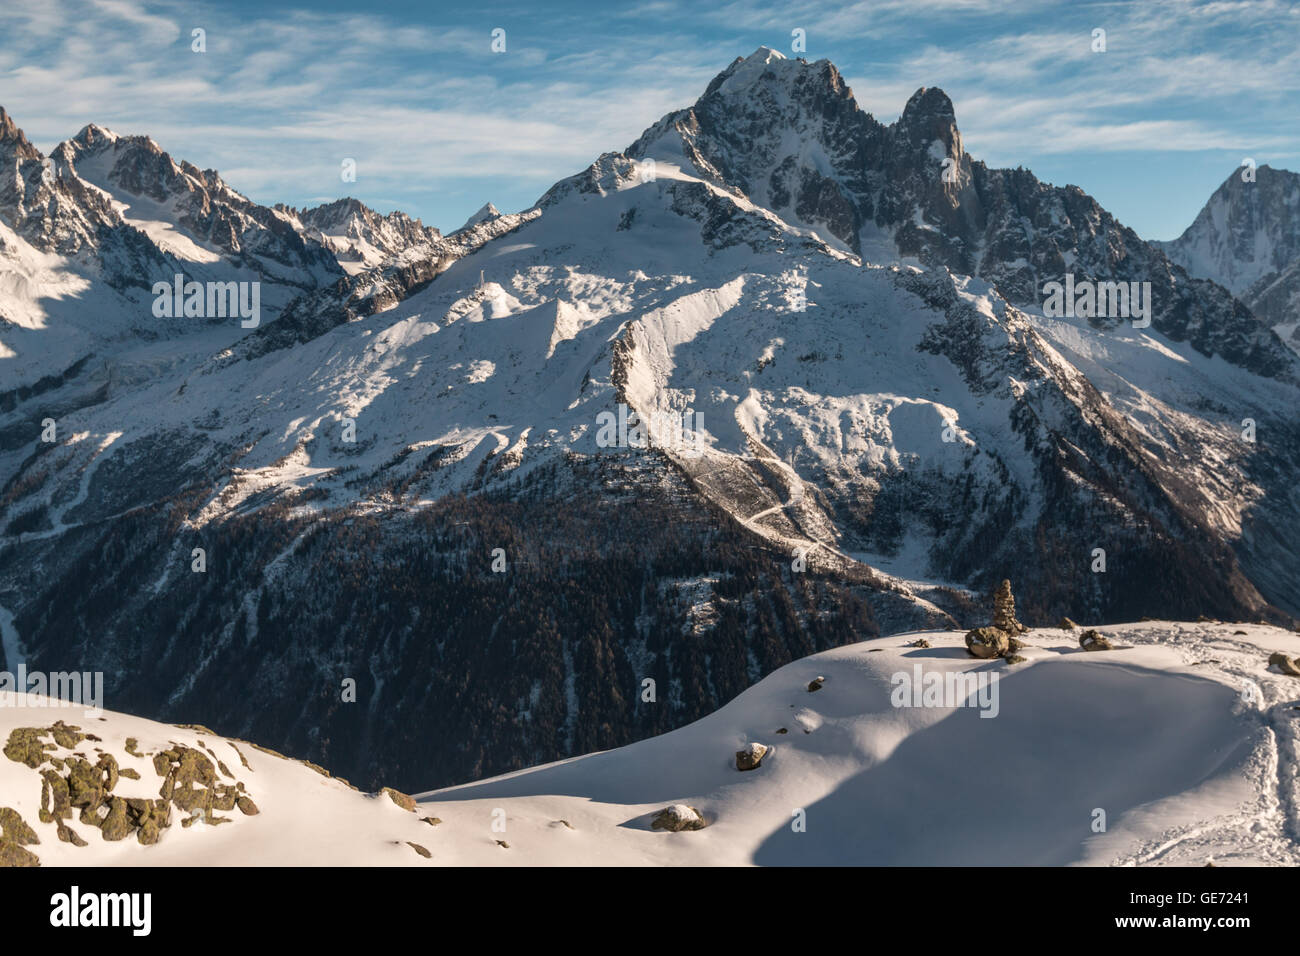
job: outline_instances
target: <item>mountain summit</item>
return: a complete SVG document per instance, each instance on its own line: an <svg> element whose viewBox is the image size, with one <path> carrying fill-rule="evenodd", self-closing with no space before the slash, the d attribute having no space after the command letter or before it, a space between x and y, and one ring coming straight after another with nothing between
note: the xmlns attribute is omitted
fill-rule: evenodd
<svg viewBox="0 0 1300 956"><path fill-rule="evenodd" d="M1236 170L1221 184L1187 230L1176 240L1157 244L1192 275L1220 283L1247 304L1257 316L1300 352L1300 174L1265 166Z"/></svg>
<svg viewBox="0 0 1300 956"><path fill-rule="evenodd" d="M1045 284L1072 272L1077 280L1151 282L1155 327L1175 341L1190 341L1202 354L1216 354L1267 374L1292 373L1294 356L1241 305L1209 284L1191 280L1157 248L1143 241L1077 187L1055 187L1039 182L1028 170L992 170L965 152L951 99L939 88L921 88L911 96L895 124L882 125L860 107L838 70L828 61L791 60L762 47L748 58L738 59L715 78L695 105L663 117L626 150L628 157L684 164L701 178L739 193L793 225L813 231L840 249L872 262L939 266L990 280L1011 302L1028 307L1042 306Z"/></svg>

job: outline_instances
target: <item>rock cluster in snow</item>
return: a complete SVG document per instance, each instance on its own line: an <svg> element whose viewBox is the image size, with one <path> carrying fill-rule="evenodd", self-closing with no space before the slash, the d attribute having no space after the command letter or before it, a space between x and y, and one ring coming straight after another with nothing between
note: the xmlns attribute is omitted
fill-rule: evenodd
<svg viewBox="0 0 1300 956"><path fill-rule="evenodd" d="M1009 580L1004 579L994 593L993 625L974 628L968 632L965 639L968 651L973 656L984 659L1006 657L1015 653L1025 646L1018 636L1027 632L1028 628L1019 622L1016 616L1014 598Z"/></svg>

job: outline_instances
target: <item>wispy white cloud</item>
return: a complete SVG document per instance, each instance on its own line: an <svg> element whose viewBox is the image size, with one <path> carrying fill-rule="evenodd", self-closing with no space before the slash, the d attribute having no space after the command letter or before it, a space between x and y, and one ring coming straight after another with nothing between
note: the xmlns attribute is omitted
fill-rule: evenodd
<svg viewBox="0 0 1300 956"><path fill-rule="evenodd" d="M1065 4L1049 0L816 0L790 5L764 0L731 0L704 10L695 0L648 0L616 10L558 7L530 17L527 8L465 10L434 23L363 8L342 12L183 4L170 0L52 0L39 4L0 4L0 100L39 145L48 148L92 121L125 132L149 133L174 155L220 171L233 185L264 201L297 201L352 192L376 204L389 200L452 226L500 188L518 206L605 150L622 148L665 112L691 103L719 69L763 42L789 52L792 28L806 30L808 58L830 57L845 74L862 107L889 122L919 86L941 86L953 97L968 150L996 165L1032 165L1035 158L1252 149L1273 158L1300 153L1300 133L1289 123L1300 88L1300 5L1273 0L1158 0ZM359 161L358 182L341 183L338 166L345 156ZM207 53L190 52L190 30L206 29ZM491 29L507 29L507 53L492 53ZM1107 30L1107 52L1092 52L1092 29Z"/></svg>

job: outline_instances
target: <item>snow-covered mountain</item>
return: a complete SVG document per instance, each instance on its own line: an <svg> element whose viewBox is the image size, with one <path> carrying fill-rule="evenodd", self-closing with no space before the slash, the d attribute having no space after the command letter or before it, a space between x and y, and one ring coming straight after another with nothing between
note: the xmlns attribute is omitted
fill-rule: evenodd
<svg viewBox="0 0 1300 956"><path fill-rule="evenodd" d="M1158 244L1192 276L1213 280L1231 291L1293 348L1300 352L1300 174L1263 165L1256 168L1235 170L1215 192L1187 230L1174 241Z"/></svg>
<svg viewBox="0 0 1300 956"><path fill-rule="evenodd" d="M1026 171L989 170L962 151L951 102L937 89L920 90L890 127L861 111L832 64L789 60L763 49L725 69L693 107L662 118L625 151L606 153L519 213L486 216L447 237L346 201L308 212L245 209L211 176L156 158L171 206L128 220L151 177L94 167L72 153L48 190L84 219L95 210L149 256L144 290L186 254L163 226L218 257L207 276L254 269L279 307L250 331L231 320L173 321L150 332L147 299L103 293L133 320L86 345L98 315L48 277L27 282L28 321L0 326L0 346L17 355L0 403L0 601L7 659L107 673L111 707L169 720L185 716L313 759L367 785L438 786L626 743L701 718L791 659L878 634L970 623L997 580L1015 576L1027 620L1215 617L1283 622L1300 612L1300 436L1297 358L1223 287L1192 278L1076 189L1045 186ZM1152 323L1045 315L1040 290L1067 270L1080 280L1151 282ZM0 191L5 262L98 282L108 266L91 248L33 246L39 216L11 214ZM246 253L269 220L336 264L315 274ZM210 220L189 212L203 188L241 228L238 245L211 246ZM26 184L42 164L10 133L15 174ZM644 678L665 689L657 707L640 700ZM122 156L155 156L145 140ZM642 442L635 420L656 424Z"/></svg>
<svg viewBox="0 0 1300 956"><path fill-rule="evenodd" d="M1032 629L1018 663L970 658L957 632L916 633L828 650L781 667L717 711L688 726L635 744L413 797L389 790L366 794L319 768L195 726L173 726L117 713L34 706L0 708L0 825L0 861L42 865L506 866L625 865L1295 865L1300 862L1300 791L1294 704L1299 680L1266 663L1271 653L1296 654L1298 635L1268 626L1150 622L1105 629L1116 650L1089 654L1068 630ZM654 824L672 806L697 829L667 830ZM738 770L741 752L761 755L757 768Z"/></svg>
<svg viewBox="0 0 1300 956"><path fill-rule="evenodd" d="M437 229L428 227L397 210L383 217L355 199L345 198L315 208L299 210L281 206L276 207L278 211L288 216L298 231L310 236L332 251L350 275L380 265L413 249L426 256L440 251L443 238Z"/></svg>
<svg viewBox="0 0 1300 956"><path fill-rule="evenodd" d="M1071 272L1078 281L1138 281L1152 283L1153 327L1175 342L1189 341L1201 354L1215 354L1269 375L1292 366L1285 349L1234 300L1208 283L1190 281L1165 255L1117 221L1077 186L1054 187L1037 180L1027 169L993 170L964 152L952 102L939 88L921 88L910 98L896 123L885 127L860 108L835 66L827 61L791 60L772 50L762 49L724 69L692 107L666 116L627 150L628 156L673 161L725 189L738 191L793 225L817 230L824 239L879 265L895 262L937 266L990 280L1013 305L1041 308L1045 284ZM1111 328L1117 319L1096 317L1093 326Z"/></svg>

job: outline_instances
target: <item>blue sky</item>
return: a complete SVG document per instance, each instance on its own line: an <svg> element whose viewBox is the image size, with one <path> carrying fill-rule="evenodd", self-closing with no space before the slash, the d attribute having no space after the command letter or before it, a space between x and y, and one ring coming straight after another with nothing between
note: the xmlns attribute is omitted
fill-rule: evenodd
<svg viewBox="0 0 1300 956"><path fill-rule="evenodd" d="M0 6L0 102L43 150L94 122L123 133L147 133L175 156L218 171L236 188L258 201L310 205L351 194L384 212L398 207L442 229L454 228L489 199L505 212L528 207L554 181L581 169L602 151L623 148L666 111L693 103L717 71L763 44L791 56L791 30L805 30L808 60L830 58L846 76L861 106L888 123L919 86L940 86L952 97L967 151L994 166L1028 166L1043 180L1078 184L1146 238L1170 239L1188 225L1211 192L1244 158L1300 170L1300 3L1169 0L1095 3L1018 0L882 0L857 3L661 0L622 4L577 2L384 3L154 2L150 0L49 0ZM191 52L191 30L206 30L206 53ZM492 30L505 29L506 53L492 53ZM341 181L341 162L356 159L356 182ZM1106 30L1106 53L1093 52L1093 29Z"/></svg>

